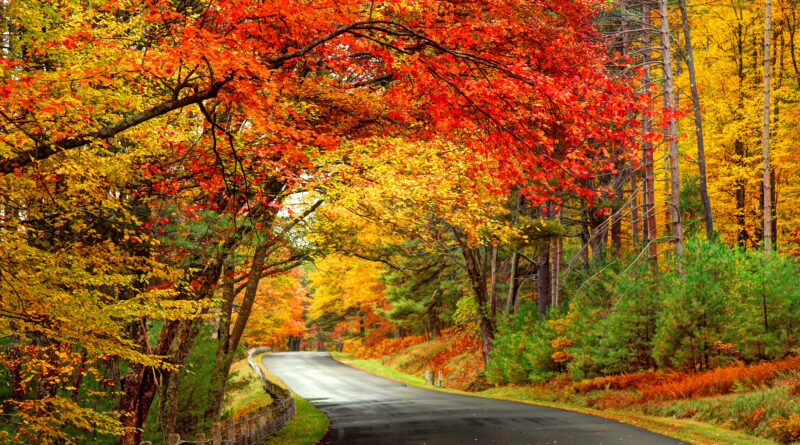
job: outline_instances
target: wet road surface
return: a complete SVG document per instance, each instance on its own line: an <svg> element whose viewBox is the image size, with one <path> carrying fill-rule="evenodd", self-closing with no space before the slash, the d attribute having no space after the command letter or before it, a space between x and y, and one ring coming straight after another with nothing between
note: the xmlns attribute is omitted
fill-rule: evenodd
<svg viewBox="0 0 800 445"><path fill-rule="evenodd" d="M435 445L480 444L562 444L600 445L609 444L642 445L673 445L686 443L632 426L591 415L553 408L500 400L446 393L410 386L347 366L332 359L329 353L296 352L267 354L262 358L265 366L294 392L315 405L329 417L331 425L323 444L383 445L420 444Z"/></svg>

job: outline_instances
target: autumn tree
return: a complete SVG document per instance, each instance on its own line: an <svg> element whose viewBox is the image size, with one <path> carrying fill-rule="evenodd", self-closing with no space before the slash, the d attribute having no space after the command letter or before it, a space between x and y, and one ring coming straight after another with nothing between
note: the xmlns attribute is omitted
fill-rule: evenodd
<svg viewBox="0 0 800 445"><path fill-rule="evenodd" d="M554 188L568 189L590 200L593 193L578 180L614 167L601 153L612 146L625 152L630 146L627 110L631 105L628 86L607 77L603 52L589 18L596 12L594 2L559 2L544 6L515 1L488 4L423 1L411 7L399 2L316 1L299 9L275 1L65 1L58 4L29 0L3 4L0 157L3 255L2 330L13 340L4 350L3 370L13 389L3 408L12 418L8 434L41 442L68 438L61 424L92 425L107 434L123 434L123 444L137 444L160 381L166 389L178 384L175 369L185 361L198 333L200 320L219 302L220 285L226 278L255 291L268 266L267 253L281 250L289 235L278 221L284 197L329 174L323 153L348 153L351 145L381 135L420 141L441 140L462 148L463 161L473 166L463 173L501 194L518 184L525 198L538 205L552 198ZM105 369L127 369L125 375L99 375L96 380L121 393L115 411L95 409L82 374L101 359ZM21 360L22 354L42 358L49 370L42 374ZM165 321L152 342L147 324L152 318ZM474 248L472 236L459 234L465 247Z"/></svg>

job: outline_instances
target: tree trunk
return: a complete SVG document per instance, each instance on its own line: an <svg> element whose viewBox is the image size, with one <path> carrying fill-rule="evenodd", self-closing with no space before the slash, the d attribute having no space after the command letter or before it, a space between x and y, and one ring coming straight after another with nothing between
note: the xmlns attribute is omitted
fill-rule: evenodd
<svg viewBox="0 0 800 445"><path fill-rule="evenodd" d="M770 173L770 144L769 146L770 111L771 49L770 51L771 39L771 0L765 0L764 33L764 62L763 85L763 117L762 140L763 182L763 200L764 204L763 219L763 239L765 255L770 256L772 248L772 191Z"/></svg>
<svg viewBox="0 0 800 445"><path fill-rule="evenodd" d="M645 138L642 142L642 154L645 171L645 176L643 188L643 225L642 230L643 240L648 248L651 266L654 271L658 268L658 258L657 231L655 209L655 181L653 151L653 145L651 140ZM644 66L642 84L644 89L648 91L651 83L650 68L650 43L649 35L646 30L643 34L644 58L643 62ZM646 136L652 132L652 120L650 114L642 113L642 131ZM649 5L645 2L643 6L643 21L646 28L650 26L650 19L651 13Z"/></svg>
<svg viewBox="0 0 800 445"><path fill-rule="evenodd" d="M745 217L746 213L745 207L746 205L746 184L744 179L737 177L734 182L735 207L734 218L738 229L737 238L737 242L741 248L746 248L748 239L750 238L747 229ZM734 151L738 159L740 165L744 165L746 161L745 159L746 155L744 142L737 139L734 143Z"/></svg>
<svg viewBox="0 0 800 445"><path fill-rule="evenodd" d="M161 388L162 401L159 416L164 442L169 435L177 432L175 429L178 411L178 397L180 388L181 370L179 370L165 375ZM184 367L199 333L202 319L193 319L191 320L182 320L180 331L180 335L176 337L170 350L169 356L174 357L173 364ZM179 433L186 433L184 430Z"/></svg>
<svg viewBox="0 0 800 445"><path fill-rule="evenodd" d="M584 207L581 212L581 222L580 229L581 247L580 252L583 269L588 272L590 267L589 260L589 252L591 236L589 232L589 227L591 223L589 217L590 210L588 208Z"/></svg>
<svg viewBox="0 0 800 445"><path fill-rule="evenodd" d="M699 189L704 211L704 219L707 239L712 240L715 238L713 227L713 219L711 206L707 188L706 166L702 120L699 97L696 81L692 42L686 7L686 0L679 0L679 4L682 18L682 24L685 41L687 62L690 84L690 88L693 105L695 125L695 132L697 145L698 155Z"/></svg>
<svg viewBox="0 0 800 445"><path fill-rule="evenodd" d="M477 314L481 336L482 355L485 369L488 364L494 338L494 320L489 317L489 298L486 287L486 279L485 274L480 264L480 259L473 248L469 247L465 242L457 229L453 228L453 232L460 248L463 257L465 261L465 269L470 282L471 287L478 306L478 312Z"/></svg>
<svg viewBox="0 0 800 445"><path fill-rule="evenodd" d="M552 298L552 306L557 309L560 305L561 289L560 276L563 259L563 241L561 237L555 239L551 242L550 257L550 268L551 266L550 276L552 288L551 294Z"/></svg>
<svg viewBox="0 0 800 445"><path fill-rule="evenodd" d="M549 251L547 251L540 255L537 262L537 296L539 312L542 316L546 314L547 310L552 304L551 285Z"/></svg>
<svg viewBox="0 0 800 445"><path fill-rule="evenodd" d="M609 227L610 217L606 217L605 215L598 215L598 208L587 208L587 213L590 231L589 243L592 253L592 259L597 263L601 262L605 257L605 251Z"/></svg>
<svg viewBox="0 0 800 445"><path fill-rule="evenodd" d="M225 371L227 359L229 351L230 325L235 294L234 290L235 286L235 267L231 264L226 264L223 275L223 298L219 313L217 332L217 353L214 359L214 365L212 372L210 386L211 390L215 392L214 397L214 402L205 415L206 418L217 419L220 417L225 394L227 387L227 372Z"/></svg>
<svg viewBox="0 0 800 445"><path fill-rule="evenodd" d="M631 243L632 250L639 248L640 234L639 205L637 171L636 169L632 169L630 179L630 195L631 217L630 222L632 234Z"/></svg>
<svg viewBox="0 0 800 445"><path fill-rule="evenodd" d="M122 445L137 445L142 440L143 428L159 385L163 379L171 371L141 365L133 362L129 367L124 380L120 401L117 410L124 413L121 417L122 425L131 429L119 440ZM239 231L222 245L213 261L204 268L187 276L189 282L194 281L202 283L201 288L186 295L182 289L180 299L187 300L203 300L213 294L222 272L223 263L233 247L245 233ZM141 324L135 328L134 341L139 347L140 352L155 356L167 356L179 330L180 320L167 320L164 324L155 347L150 350L143 318Z"/></svg>
<svg viewBox="0 0 800 445"><path fill-rule="evenodd" d="M498 256L498 247L496 243L491 246L491 272L490 276L489 317L493 320L495 319L497 307L497 278Z"/></svg>
<svg viewBox="0 0 800 445"><path fill-rule="evenodd" d="M622 245L622 208L615 204L611 209L610 221L611 247L612 255L619 257L621 253ZM618 181L615 180L614 186L615 200L619 199L623 196L624 190L624 183L622 180Z"/></svg>
<svg viewBox="0 0 800 445"><path fill-rule="evenodd" d="M519 254L513 251L511 261L511 268L509 280L509 285L506 301L505 311L508 313L512 313L515 304L518 297L519 283L518 273L519 263Z"/></svg>
<svg viewBox="0 0 800 445"><path fill-rule="evenodd" d="M233 277L235 269L231 266L226 266L224 282L224 297L218 334L219 339L212 378L215 394L214 398L215 402L209 413L211 419L217 420L221 414L221 409L227 384L227 379L233 360L235 352L240 342L254 303L268 253L273 244L269 241L265 241L257 246L251 258L247 279L247 282L234 326L230 328L231 313L235 296ZM275 212L271 212L266 215L265 221L271 222ZM226 332L230 329L230 333Z"/></svg>
<svg viewBox="0 0 800 445"><path fill-rule="evenodd" d="M665 110L669 115L667 121L667 136L669 148L670 194L670 210L673 240L676 258L682 254L683 246L683 233L680 209L680 188L679 165L675 111L674 87L672 71L670 34L667 4L667 0L659 0L661 28L663 87Z"/></svg>
<svg viewBox="0 0 800 445"><path fill-rule="evenodd" d="M123 393L117 408L122 413L121 418L122 425L132 429L119 440L121 445L138 445L142 438L144 425L161 379L169 371L146 367L137 363L131 363L125 376L122 389ZM152 355L166 355L169 347L178 331L180 322L175 320L165 321L156 345L152 351ZM143 323L136 331L136 342L140 348L140 352L147 353L147 342L145 329Z"/></svg>
<svg viewBox="0 0 800 445"><path fill-rule="evenodd" d="M560 304L561 287L560 276L563 260L563 239L559 236L551 241L550 250L550 258L551 272L550 270L551 286L552 306L558 308ZM558 210L558 220L560 224L563 223L563 210ZM551 204L551 215L555 215L555 210L554 205Z"/></svg>

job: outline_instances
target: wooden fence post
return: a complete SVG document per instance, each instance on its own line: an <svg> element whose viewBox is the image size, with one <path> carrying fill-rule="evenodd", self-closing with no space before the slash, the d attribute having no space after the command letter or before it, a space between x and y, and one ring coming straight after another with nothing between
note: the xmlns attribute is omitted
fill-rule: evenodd
<svg viewBox="0 0 800 445"><path fill-rule="evenodd" d="M211 425L211 433L212 445L221 445L222 437L220 424L216 422Z"/></svg>
<svg viewBox="0 0 800 445"><path fill-rule="evenodd" d="M431 385L432 383L432 371L430 370L426 370L425 373L425 384L427 385Z"/></svg>
<svg viewBox="0 0 800 445"><path fill-rule="evenodd" d="M247 435L249 431L249 427L248 422L246 417L242 415L242 416L237 417L237 424L238 422L241 428L241 432L245 435Z"/></svg>
<svg viewBox="0 0 800 445"><path fill-rule="evenodd" d="M181 440L179 434L178 434L173 433L168 435L167 441L167 445L177 445Z"/></svg>
<svg viewBox="0 0 800 445"><path fill-rule="evenodd" d="M442 372L440 369L438 372L437 385L438 387L442 387L442 376L443 378Z"/></svg>
<svg viewBox="0 0 800 445"><path fill-rule="evenodd" d="M226 421L226 435L227 440L232 441L234 441L236 437L235 425L233 417L229 417Z"/></svg>
<svg viewBox="0 0 800 445"><path fill-rule="evenodd" d="M248 419L248 422L250 431L250 435L251 435L257 440L255 441L260 441L260 431L259 426L257 421L257 417L252 417Z"/></svg>

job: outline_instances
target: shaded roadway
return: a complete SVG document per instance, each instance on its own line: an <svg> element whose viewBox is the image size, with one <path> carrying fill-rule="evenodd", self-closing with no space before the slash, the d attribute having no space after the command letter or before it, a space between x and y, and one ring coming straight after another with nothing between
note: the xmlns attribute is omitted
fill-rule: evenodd
<svg viewBox="0 0 800 445"><path fill-rule="evenodd" d="M323 444L384 445L407 444L449 445L468 444L578 444L592 445L615 444L640 445L673 445L686 443L629 425L595 416L554 408L515 402L448 393L411 386L365 372L333 360L329 353L295 352L266 354L262 360L269 371L281 379L295 393L312 403L329 417L331 424Z"/></svg>

